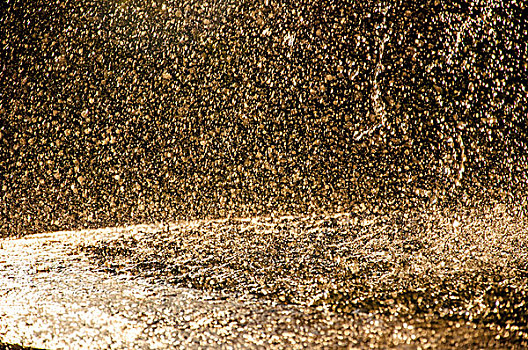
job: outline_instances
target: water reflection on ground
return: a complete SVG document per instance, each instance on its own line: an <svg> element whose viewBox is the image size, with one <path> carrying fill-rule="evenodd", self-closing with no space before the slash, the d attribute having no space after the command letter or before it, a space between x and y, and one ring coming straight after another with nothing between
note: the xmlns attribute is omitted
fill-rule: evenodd
<svg viewBox="0 0 528 350"><path fill-rule="evenodd" d="M57 233L2 241L2 318L5 324L0 330L0 340L38 347L96 347L149 348L153 346L191 348L223 346L282 348L325 347L391 348L464 347L521 347L527 344L526 268L528 264L526 220L498 207L474 210L344 214L191 221L174 222L167 226L136 226L127 228Z"/></svg>

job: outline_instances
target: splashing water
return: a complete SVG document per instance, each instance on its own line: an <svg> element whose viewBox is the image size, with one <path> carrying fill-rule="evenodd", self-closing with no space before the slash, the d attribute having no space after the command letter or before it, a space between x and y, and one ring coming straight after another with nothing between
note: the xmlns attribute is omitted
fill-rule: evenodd
<svg viewBox="0 0 528 350"><path fill-rule="evenodd" d="M280 1L89 0L54 3L38 0L0 2L0 237L52 230L134 224L142 226L66 232L1 242L0 276L23 292L36 292L54 302L65 302L52 294L67 280L76 281L72 298L92 296L93 284L78 278L78 271L92 271L95 281L111 281L129 273L134 284L140 276L181 288L193 288L193 293L220 292L231 298L253 294L249 307L267 300L281 308L258 308L255 330L237 326L240 335L268 336L273 343L279 330L263 331L261 315L274 314L269 322L284 328L282 306L300 311L310 328L302 328L293 317L292 339L306 333L315 346L321 339L317 326L328 323L328 344L351 345L358 338L341 326L353 326L369 345L400 344L441 347L444 343L488 347L527 345L527 264L526 223L528 168L527 24L528 10L522 2L466 1L452 3L433 0L424 2ZM199 321L209 308L212 322L223 318L212 309L239 310L238 306L223 298L214 308L193 303ZM14 291L3 296L16 302L6 312L15 320L26 306ZM74 246L87 261L75 274L75 258L68 255ZM195 323L195 334L220 331L229 329ZM176 317L169 330L185 335L175 324L187 325L190 319ZM109 293L105 290L96 301L107 312ZM382 332L369 326L380 322L389 326ZM354 315L365 317L366 325L358 324ZM48 282L49 292L42 292L44 275ZM33 316L42 321L39 303ZM157 305L160 294L154 293L150 302Z"/></svg>

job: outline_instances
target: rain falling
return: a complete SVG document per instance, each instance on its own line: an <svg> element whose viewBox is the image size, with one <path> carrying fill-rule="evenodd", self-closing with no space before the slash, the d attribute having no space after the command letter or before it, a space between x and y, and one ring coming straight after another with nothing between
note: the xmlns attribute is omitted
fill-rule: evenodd
<svg viewBox="0 0 528 350"><path fill-rule="evenodd" d="M358 309L383 309L392 314L433 314L443 319L459 319L515 327L512 337L527 344L526 274L528 268L526 227L528 171L528 101L527 6L521 1L356 1L142 0L24 1L9 0L0 4L0 237L24 236L31 233L152 223L164 225L145 242L120 241L80 246L80 252L93 255L104 265L129 254L145 264L130 270L142 275L150 274L186 287L237 294L247 292L284 304L325 305L333 312L346 314ZM494 264L469 268L452 256L473 248L491 260L496 256L476 244L491 226L490 237L507 237L507 248L496 240L492 248L519 254L512 260L500 258ZM432 293L445 274L436 269L432 284L413 279L440 262L467 272L464 278L449 271L445 287L452 292ZM160 268L145 251L157 245L165 247L168 261ZM417 252L435 254L439 238L448 257L423 262ZM255 259L241 270L216 271L230 263L242 264L244 256L241 249ZM206 262L198 276L182 264L183 258ZM469 285L485 299L479 305L462 291ZM489 309L495 301L510 302L502 315ZM265 239L276 245L271 256L261 255ZM204 219L191 234L180 223ZM284 270L291 287L272 284ZM418 302L416 291L425 289L430 296ZM487 270L483 280L474 281L480 268ZM110 254L113 244L126 247ZM499 265L513 270L498 274ZM218 238L225 228L231 238ZM262 236L267 224L274 233ZM460 236L451 248L453 231ZM195 234L204 242L191 244ZM492 283L493 276L509 283ZM495 222L492 208L500 209ZM411 265L422 272L404 270ZM217 280L228 273L232 279ZM232 242L229 249L219 243Z"/></svg>
<svg viewBox="0 0 528 350"><path fill-rule="evenodd" d="M523 199L527 168L526 89L526 50L523 6L482 1L448 5L433 1L421 4L370 2L364 4L313 2L214 2L88 1L81 3L33 2L29 5L14 1L2 7L1 139L2 165L2 231L11 233L138 222L168 218L241 216L278 212L348 211L358 204L377 209L457 201L467 205L491 196L501 200Z"/></svg>

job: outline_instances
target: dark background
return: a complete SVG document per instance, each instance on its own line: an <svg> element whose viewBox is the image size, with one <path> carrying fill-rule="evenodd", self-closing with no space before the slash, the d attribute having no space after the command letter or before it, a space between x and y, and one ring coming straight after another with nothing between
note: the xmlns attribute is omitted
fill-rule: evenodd
<svg viewBox="0 0 528 350"><path fill-rule="evenodd" d="M528 163L526 22L527 9L513 3L488 6L484 2L264 1L37 1L0 1L0 236L40 231L196 217L355 210L359 207L378 211L429 205L475 205L493 199L525 207Z"/></svg>

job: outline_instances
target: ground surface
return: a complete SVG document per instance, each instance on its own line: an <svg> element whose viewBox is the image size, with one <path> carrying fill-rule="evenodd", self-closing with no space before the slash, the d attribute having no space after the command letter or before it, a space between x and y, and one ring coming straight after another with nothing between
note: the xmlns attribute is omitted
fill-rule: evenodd
<svg viewBox="0 0 528 350"><path fill-rule="evenodd" d="M265 217L177 222L164 226L144 226L43 234L2 240L0 246L0 342L38 348L60 349L145 348L201 348L205 347L274 348L520 348L528 346L528 281L528 221L500 206L476 210L450 210L380 214L362 212L300 217Z"/></svg>

